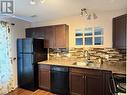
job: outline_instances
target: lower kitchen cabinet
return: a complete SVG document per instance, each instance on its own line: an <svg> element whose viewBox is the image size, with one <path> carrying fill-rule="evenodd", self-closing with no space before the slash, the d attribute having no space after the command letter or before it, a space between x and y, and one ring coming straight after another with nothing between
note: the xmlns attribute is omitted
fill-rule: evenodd
<svg viewBox="0 0 127 95"><path fill-rule="evenodd" d="M110 71L101 70L93 69L83 68L79 68L69 67L69 86L70 94L68 95L114 95L112 94L113 92L114 87L113 89L112 77L112 72ZM48 65L40 64L39 67L39 88L42 89L50 91L53 91L51 90L55 88L54 87L52 88L51 84L57 85L58 87L56 88L62 89L61 86L62 83L63 85L63 81L61 84L61 79L59 79L59 77L55 79L54 82L50 80L54 77L52 76L57 76L59 75L55 75L51 76L52 74L50 73L54 71L51 70L52 66ZM55 74L59 73L60 74L59 76L63 76L60 73L61 72L60 69L55 69L58 70L58 71L53 74ZM67 80L66 78L63 79ZM58 80L58 85L57 83ZM61 70L63 70L62 68ZM57 79L57 81L55 80ZM66 86L65 88L67 88ZM66 95L65 93L64 95Z"/></svg>
<svg viewBox="0 0 127 95"><path fill-rule="evenodd" d="M105 83L106 81L106 79L104 79L104 75L106 75L102 73L104 72L100 70L89 69L85 69L75 68L70 68L69 80L70 84L70 95L110 95L108 90L110 90L106 88L107 84ZM108 91L105 91L106 90Z"/></svg>
<svg viewBox="0 0 127 95"><path fill-rule="evenodd" d="M85 95L103 95L103 82L102 79L103 81L102 76L90 75L89 75L85 75Z"/></svg>
<svg viewBox="0 0 127 95"><path fill-rule="evenodd" d="M39 65L39 88L46 90L48 90L49 92L50 88L50 66L48 65Z"/></svg>
<svg viewBox="0 0 127 95"><path fill-rule="evenodd" d="M84 91L85 93L84 88L84 74L83 73L71 72L69 76L70 78L69 77L70 81L70 95L85 95Z"/></svg>

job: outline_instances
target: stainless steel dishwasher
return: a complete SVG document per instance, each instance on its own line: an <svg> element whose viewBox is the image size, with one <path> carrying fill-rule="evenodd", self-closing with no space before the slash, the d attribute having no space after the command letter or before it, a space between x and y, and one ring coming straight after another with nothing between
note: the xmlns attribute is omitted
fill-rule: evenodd
<svg viewBox="0 0 127 95"><path fill-rule="evenodd" d="M51 92L52 92L59 95L69 95L69 72L68 67L55 66L51 66Z"/></svg>

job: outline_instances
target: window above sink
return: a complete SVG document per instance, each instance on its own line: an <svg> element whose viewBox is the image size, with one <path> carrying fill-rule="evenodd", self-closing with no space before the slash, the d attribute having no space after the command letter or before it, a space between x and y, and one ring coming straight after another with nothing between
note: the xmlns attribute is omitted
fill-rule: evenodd
<svg viewBox="0 0 127 95"><path fill-rule="evenodd" d="M78 46L103 46L104 42L104 28L99 26L95 27L88 27L77 29L75 31L75 45Z"/></svg>

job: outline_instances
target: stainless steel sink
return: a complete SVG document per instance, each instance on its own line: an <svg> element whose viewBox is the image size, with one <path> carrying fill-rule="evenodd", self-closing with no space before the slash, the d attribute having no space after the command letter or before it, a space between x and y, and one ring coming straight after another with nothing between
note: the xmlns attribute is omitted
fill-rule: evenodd
<svg viewBox="0 0 127 95"><path fill-rule="evenodd" d="M88 66L88 63L82 62L75 62L71 65L75 65L84 66Z"/></svg>
<svg viewBox="0 0 127 95"><path fill-rule="evenodd" d="M83 66L96 67L100 67L100 65L92 62L75 62L71 65L79 66Z"/></svg>

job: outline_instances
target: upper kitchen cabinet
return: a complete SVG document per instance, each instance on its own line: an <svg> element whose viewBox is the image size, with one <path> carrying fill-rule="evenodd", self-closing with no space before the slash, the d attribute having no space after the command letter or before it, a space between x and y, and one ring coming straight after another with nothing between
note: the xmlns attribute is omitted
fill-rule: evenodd
<svg viewBox="0 0 127 95"><path fill-rule="evenodd" d="M68 47L69 37L69 26L65 25L58 25L54 27L55 37L54 41L55 39L54 44L54 48L64 48Z"/></svg>
<svg viewBox="0 0 127 95"><path fill-rule="evenodd" d="M65 24L60 25L49 26L46 28L45 37L46 43L45 44L45 48L64 48L68 47L69 37L69 26Z"/></svg>
<svg viewBox="0 0 127 95"><path fill-rule="evenodd" d="M26 37L31 38L33 38L34 32L33 34L34 29L32 28L27 28L25 32L26 32Z"/></svg>
<svg viewBox="0 0 127 95"><path fill-rule="evenodd" d="M127 25L127 14L114 18L113 19L113 48L120 49L126 49L126 39Z"/></svg>
<svg viewBox="0 0 127 95"><path fill-rule="evenodd" d="M44 46L46 48L67 48L69 45L69 26L65 24L61 24L61 25L44 26L43 27L29 28L26 29L26 37L29 38L38 38L45 39Z"/></svg>
<svg viewBox="0 0 127 95"><path fill-rule="evenodd" d="M45 36L44 37L45 41L44 46L46 48L53 48L54 47L54 43L55 35L54 37L55 34L53 28L54 30L53 26L48 26L50 27L46 27Z"/></svg>
<svg viewBox="0 0 127 95"><path fill-rule="evenodd" d="M26 31L26 37L29 38L35 38L44 39L44 36L45 28L41 27L38 27L34 28L27 28Z"/></svg>

